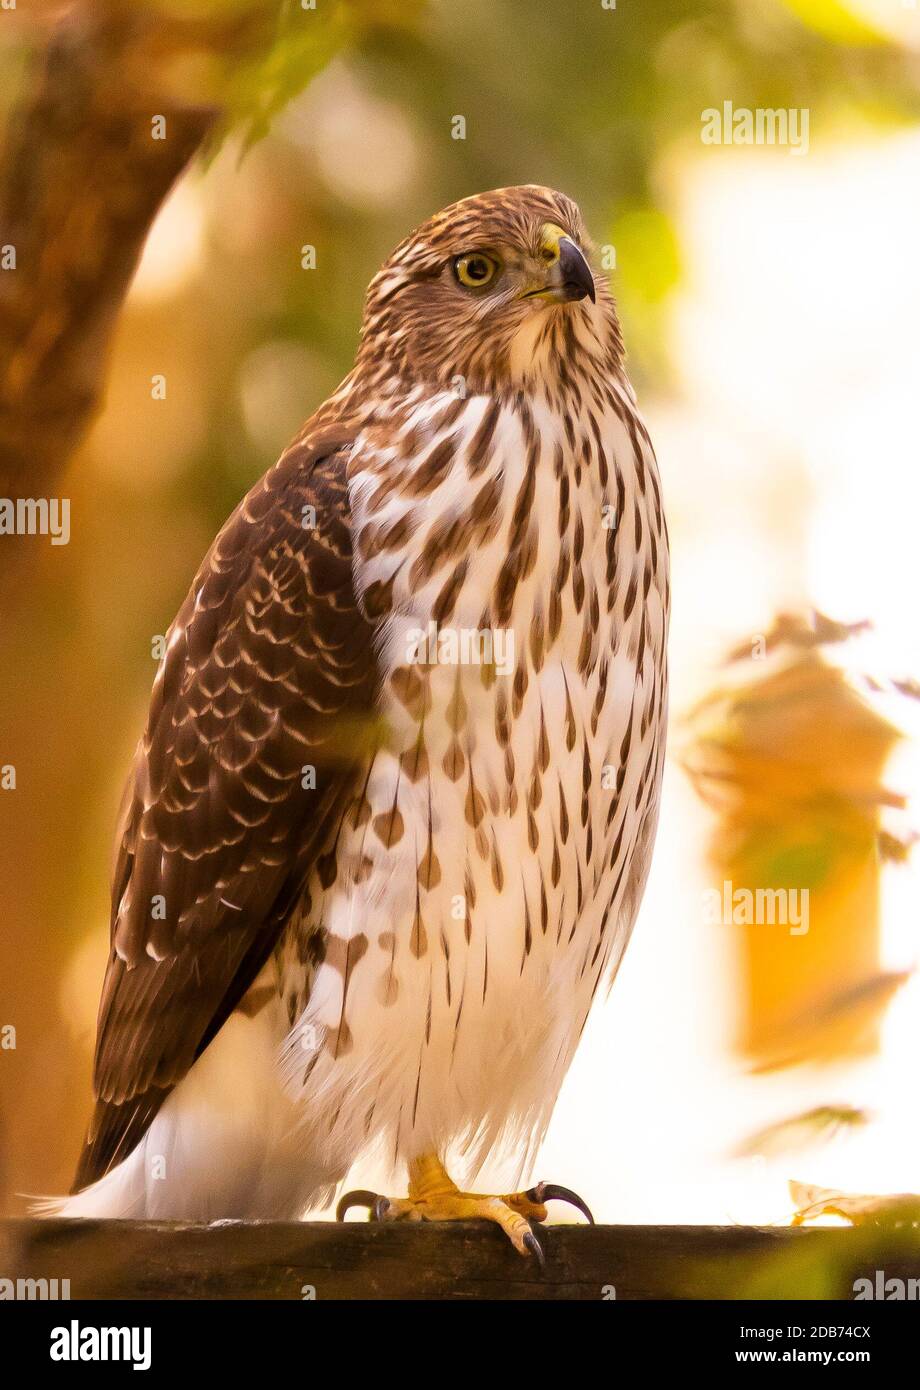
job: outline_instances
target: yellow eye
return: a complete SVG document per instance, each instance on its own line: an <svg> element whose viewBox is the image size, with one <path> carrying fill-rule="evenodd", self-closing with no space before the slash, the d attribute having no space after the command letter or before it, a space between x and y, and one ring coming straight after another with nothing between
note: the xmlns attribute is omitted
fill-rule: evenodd
<svg viewBox="0 0 920 1390"><path fill-rule="evenodd" d="M499 269L498 262L484 252L471 252L455 258L453 265L455 277L462 286L471 289L479 289L490 283Z"/></svg>

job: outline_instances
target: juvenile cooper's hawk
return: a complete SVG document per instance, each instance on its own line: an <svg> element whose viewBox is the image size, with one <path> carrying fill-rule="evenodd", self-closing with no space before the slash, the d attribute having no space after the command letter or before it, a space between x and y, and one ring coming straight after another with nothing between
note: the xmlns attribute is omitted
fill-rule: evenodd
<svg viewBox="0 0 920 1390"><path fill-rule="evenodd" d="M545 1218L546 1187L497 1199L460 1193L441 1165L463 1157L472 1173L495 1146L513 1146L523 1161L541 1139L601 978L614 975L629 939L647 873L658 809L665 736L668 549L656 461L625 372L618 320L605 280L591 274L580 212L566 196L532 185L465 198L409 235L370 284L355 368L233 514L214 542L172 627L122 810L112 897L112 944L99 1013L93 1118L66 1214L163 1218L294 1217L327 1198L360 1153L377 1144L409 1173L409 1199L364 1198L379 1218L485 1216L499 1223L519 1250L540 1253L528 1220Z"/></svg>

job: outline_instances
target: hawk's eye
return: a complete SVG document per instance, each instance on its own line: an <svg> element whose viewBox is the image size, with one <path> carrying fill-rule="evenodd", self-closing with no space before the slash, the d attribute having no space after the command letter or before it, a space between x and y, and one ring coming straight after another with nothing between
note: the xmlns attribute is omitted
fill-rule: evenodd
<svg viewBox="0 0 920 1390"><path fill-rule="evenodd" d="M493 279L499 268L497 261L482 252L474 252L458 256L453 263L454 273L457 280L464 288L477 289L485 286Z"/></svg>

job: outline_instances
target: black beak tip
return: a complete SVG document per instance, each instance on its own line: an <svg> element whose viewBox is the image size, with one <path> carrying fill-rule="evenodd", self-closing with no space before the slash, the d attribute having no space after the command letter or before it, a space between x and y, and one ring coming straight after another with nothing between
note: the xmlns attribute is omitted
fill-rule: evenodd
<svg viewBox="0 0 920 1390"><path fill-rule="evenodd" d="M588 296L592 302L596 303L596 291L594 279L589 263L580 248L568 236L560 239L559 250L559 262L563 285L569 300L578 300Z"/></svg>

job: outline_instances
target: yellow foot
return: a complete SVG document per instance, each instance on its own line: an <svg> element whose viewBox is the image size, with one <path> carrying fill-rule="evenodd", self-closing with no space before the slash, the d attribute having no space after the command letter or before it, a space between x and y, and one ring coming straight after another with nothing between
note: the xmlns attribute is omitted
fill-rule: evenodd
<svg viewBox="0 0 920 1390"><path fill-rule="evenodd" d="M519 1253L534 1256L542 1267L546 1264L543 1249L530 1223L546 1221L548 1201L561 1200L573 1204L593 1225L593 1216L584 1201L568 1188L542 1183L526 1191L498 1196L467 1193L458 1189L435 1156L427 1156L409 1165L409 1197L404 1199L392 1199L364 1190L353 1191L342 1197L337 1208L337 1220L343 1221L349 1208L366 1205L373 1221L439 1221L485 1219L499 1225Z"/></svg>

